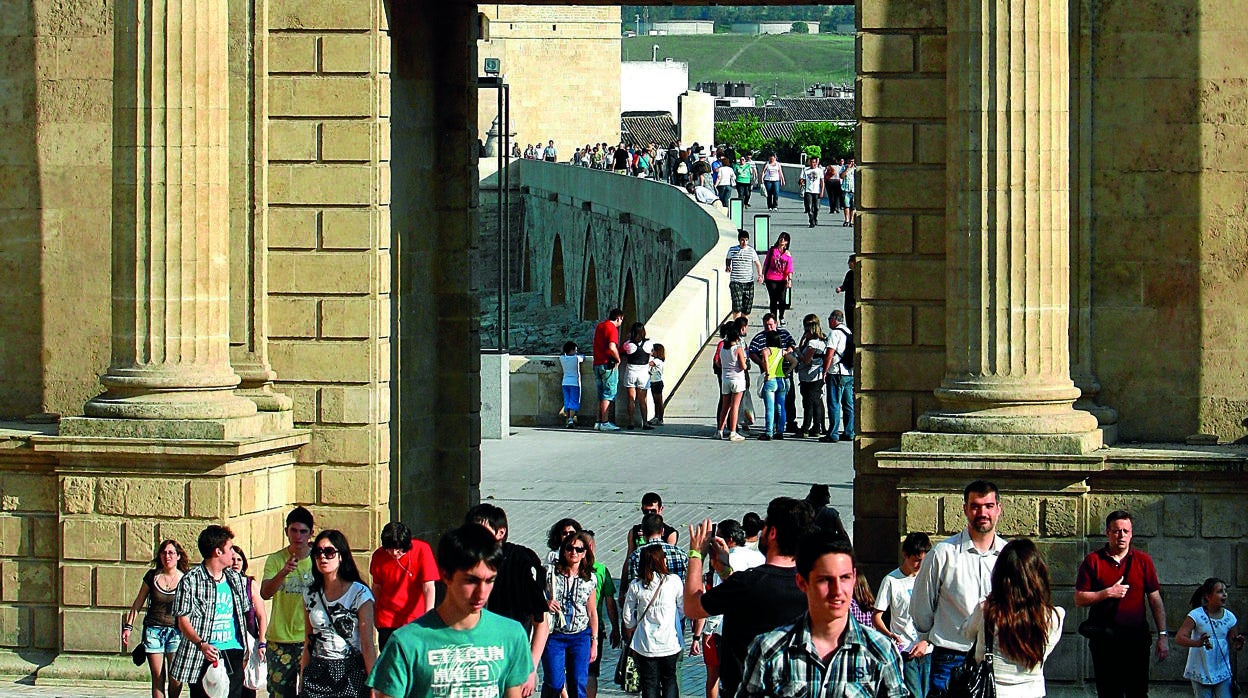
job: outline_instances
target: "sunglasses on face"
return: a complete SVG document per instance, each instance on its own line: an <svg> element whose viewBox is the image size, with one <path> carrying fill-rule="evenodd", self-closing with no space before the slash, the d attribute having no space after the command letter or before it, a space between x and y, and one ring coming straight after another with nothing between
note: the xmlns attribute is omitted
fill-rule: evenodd
<svg viewBox="0 0 1248 698"><path fill-rule="evenodd" d="M565 552L583 554L586 552L586 547L582 546L565 546L564 549Z"/></svg>
<svg viewBox="0 0 1248 698"><path fill-rule="evenodd" d="M332 547L317 547L312 549L310 555L314 558L323 558L327 560L333 559L338 555L338 551Z"/></svg>

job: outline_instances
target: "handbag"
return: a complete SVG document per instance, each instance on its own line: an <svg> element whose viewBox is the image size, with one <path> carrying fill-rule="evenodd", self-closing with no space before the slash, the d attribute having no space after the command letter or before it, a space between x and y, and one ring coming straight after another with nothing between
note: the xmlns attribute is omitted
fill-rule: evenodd
<svg viewBox="0 0 1248 698"><path fill-rule="evenodd" d="M633 653L626 643L616 668L615 682L627 693L640 693L640 678ZM646 616L668 576L665 575L651 596L644 610L638 617L638 623Z"/></svg>
<svg viewBox="0 0 1248 698"><path fill-rule="evenodd" d="M975 644L971 649L962 665L954 668L948 680L945 698L995 698L996 694L995 680L993 670L993 630L987 623L984 628L985 638L985 655L982 661L975 661Z"/></svg>
<svg viewBox="0 0 1248 698"><path fill-rule="evenodd" d="M247 657L244 668L244 687L258 692L267 690L267 660L261 657L257 649L258 640L248 633L245 633L246 657Z"/></svg>
<svg viewBox="0 0 1248 698"><path fill-rule="evenodd" d="M136 646L132 649L130 653L133 663L137 666L141 666L147 662L147 655L144 643L140 637L140 640Z"/></svg>

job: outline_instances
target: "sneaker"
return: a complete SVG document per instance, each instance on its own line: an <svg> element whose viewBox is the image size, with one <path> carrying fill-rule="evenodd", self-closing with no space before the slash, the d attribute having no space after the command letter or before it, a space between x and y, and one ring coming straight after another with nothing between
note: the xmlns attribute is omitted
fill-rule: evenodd
<svg viewBox="0 0 1248 698"><path fill-rule="evenodd" d="M779 432L775 434L773 438L776 440L783 440L785 437L783 432Z"/></svg>
<svg viewBox="0 0 1248 698"><path fill-rule="evenodd" d="M756 438L760 441L770 441L772 437L767 434L761 434Z"/></svg>
<svg viewBox="0 0 1248 698"><path fill-rule="evenodd" d="M744 436L741 435L736 432L732 432L727 439L732 442L742 442L746 440Z"/></svg>
<svg viewBox="0 0 1248 698"><path fill-rule="evenodd" d="M716 429L718 430L715 433L715 437L713 437L717 440L723 440L724 438L724 432L721 430Z"/></svg>
<svg viewBox="0 0 1248 698"><path fill-rule="evenodd" d="M601 431L619 431L620 427L608 421L601 424Z"/></svg>
<svg viewBox="0 0 1248 698"><path fill-rule="evenodd" d="M664 421L660 418L654 418L650 420L649 424L653 426L662 426Z"/></svg>
<svg viewBox="0 0 1248 698"><path fill-rule="evenodd" d="M819 439L820 442L829 443L835 443L839 441L839 438L831 434L827 434Z"/></svg>
<svg viewBox="0 0 1248 698"><path fill-rule="evenodd" d="M806 430L800 428L792 434L796 438L804 438L807 434Z"/></svg>
<svg viewBox="0 0 1248 698"><path fill-rule="evenodd" d="M602 431L602 423L600 422L595 422L594 427L593 425L593 430L598 431Z"/></svg>
<svg viewBox="0 0 1248 698"><path fill-rule="evenodd" d="M739 428L739 432L746 433L746 434L750 433L750 424L742 424Z"/></svg>
<svg viewBox="0 0 1248 698"><path fill-rule="evenodd" d="M565 428L574 428L576 425L574 418L569 417L566 422Z"/></svg>
<svg viewBox="0 0 1248 698"><path fill-rule="evenodd" d="M654 430L655 427L653 425L649 423L645 423L642 428L644 430Z"/></svg>

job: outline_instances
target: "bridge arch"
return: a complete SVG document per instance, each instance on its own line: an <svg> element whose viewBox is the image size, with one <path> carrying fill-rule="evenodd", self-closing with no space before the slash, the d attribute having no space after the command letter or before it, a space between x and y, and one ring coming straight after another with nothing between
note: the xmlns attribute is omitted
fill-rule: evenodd
<svg viewBox="0 0 1248 698"><path fill-rule="evenodd" d="M567 293L564 269L564 257L561 238L557 234L553 241L550 267L549 302L550 306L558 306L567 303Z"/></svg>

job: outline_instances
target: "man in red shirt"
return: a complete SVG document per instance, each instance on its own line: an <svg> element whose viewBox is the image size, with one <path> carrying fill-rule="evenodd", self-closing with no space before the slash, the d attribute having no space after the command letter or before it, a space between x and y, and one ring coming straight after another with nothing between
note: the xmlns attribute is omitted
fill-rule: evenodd
<svg viewBox="0 0 1248 698"><path fill-rule="evenodd" d="M400 522L390 522L381 531L381 547L373 553L369 566L375 603L375 623L379 634L378 650L383 649L392 633L399 628L422 616L435 605L435 581L440 577L431 547L425 542L413 537L409 529Z"/></svg>
<svg viewBox="0 0 1248 698"><path fill-rule="evenodd" d="M1150 633L1145 610L1146 599L1158 631L1156 650L1158 661L1165 661L1169 651L1164 608L1154 562L1145 552L1130 549L1133 527L1131 513L1117 509L1106 517L1106 546L1089 554L1079 566L1074 599L1077 607L1090 607L1088 619L1079 632L1088 637L1093 662L1098 698L1146 698L1148 691Z"/></svg>
<svg viewBox="0 0 1248 698"><path fill-rule="evenodd" d="M619 350L619 328L622 324L624 314L621 309L615 308L609 312L608 319L599 323L596 327L593 340L593 367L597 386L599 406L595 427L597 431L618 431L619 427L612 423L608 416L609 406L615 398L618 384L618 366L621 360Z"/></svg>

